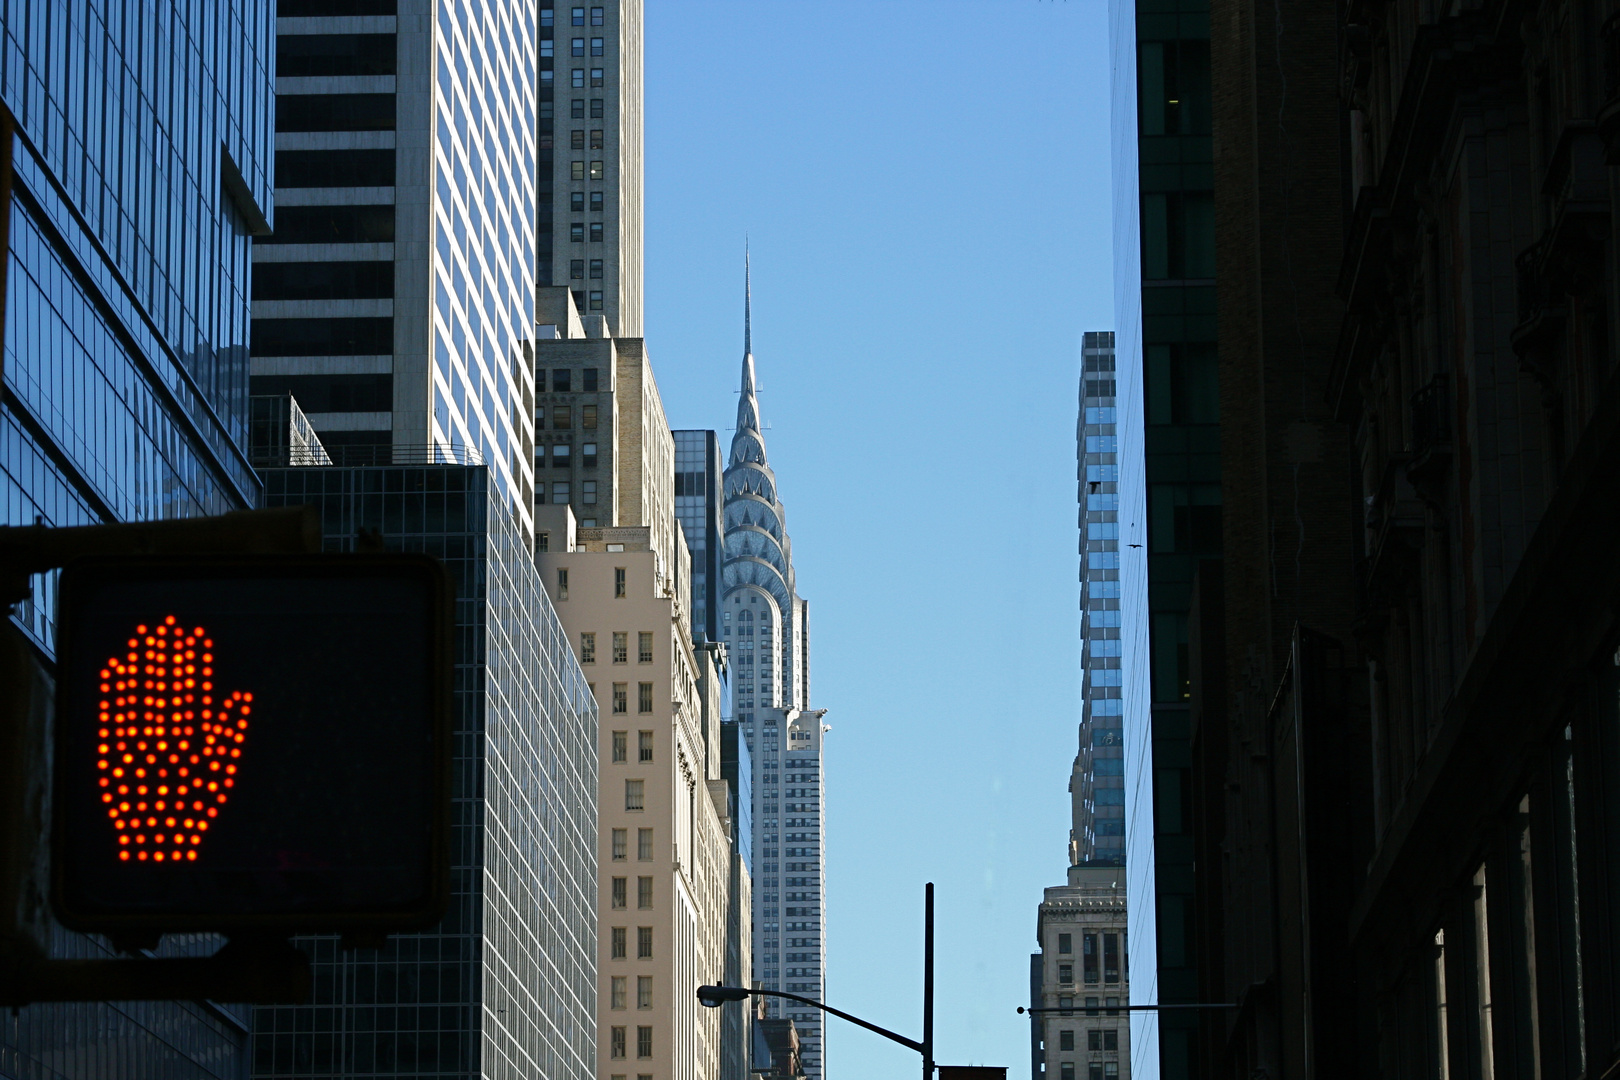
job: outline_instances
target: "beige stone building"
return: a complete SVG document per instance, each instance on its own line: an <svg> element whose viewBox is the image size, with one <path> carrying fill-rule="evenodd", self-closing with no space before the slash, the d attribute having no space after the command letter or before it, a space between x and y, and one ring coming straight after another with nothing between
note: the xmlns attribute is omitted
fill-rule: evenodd
<svg viewBox="0 0 1620 1080"><path fill-rule="evenodd" d="M1067 885L1046 889L1038 913L1036 965L1039 985L1033 1022L1036 1029L1036 1076L1049 1080L1128 1080L1130 1075L1129 1012L1117 1006L1130 1003L1126 951L1126 892L1123 866L1070 866Z"/></svg>
<svg viewBox="0 0 1620 1080"><path fill-rule="evenodd" d="M732 826L726 782L721 778L720 678L725 659L724 646L694 647L690 629L690 557L673 512L673 442L641 340L608 337L604 320L595 320L595 334L540 341L535 360L552 388L563 370L569 391L549 392L537 401L537 423L569 409L569 427L547 426L548 445L595 443L593 464L572 466L565 496L537 504L537 563L600 709L599 828L598 1072L602 1080L719 1080L720 1014L696 1005L695 986L723 977ZM587 404L593 407L591 428L576 428ZM585 501L580 476L593 477L592 501ZM597 372L585 391L584 370Z"/></svg>

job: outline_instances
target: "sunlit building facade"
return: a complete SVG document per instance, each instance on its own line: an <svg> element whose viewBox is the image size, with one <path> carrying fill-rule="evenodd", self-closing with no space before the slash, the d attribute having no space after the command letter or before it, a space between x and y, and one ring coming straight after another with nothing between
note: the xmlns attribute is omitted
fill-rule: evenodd
<svg viewBox="0 0 1620 1080"><path fill-rule="evenodd" d="M1125 850L1121 612L1117 408L1113 331L1085 333L1077 440L1083 669L1084 681L1079 746L1071 777L1072 820L1070 864L1123 864Z"/></svg>
<svg viewBox="0 0 1620 1080"><path fill-rule="evenodd" d="M754 980L762 986L823 999L825 986L826 933L825 912L824 710L810 709L808 603L797 595L784 507L777 495L775 474L766 460L751 349L751 299L745 302L745 351L735 433L724 477L724 559L722 567L721 632L731 657L733 712L753 761ZM780 1014L794 1021L801 1039L801 1062L810 1080L822 1080L825 1067L824 1025L820 1011L784 1001Z"/></svg>
<svg viewBox="0 0 1620 1080"><path fill-rule="evenodd" d="M428 0L366 5L371 14L335 14L331 5L294 0L281 6L277 26L276 231L254 246L252 373L254 394L292 393L336 463L356 465L442 461L483 464L525 537L533 535L532 347L535 297L536 154L535 80L538 43L534 7L509 0L434 5Z"/></svg>
<svg viewBox="0 0 1620 1080"><path fill-rule="evenodd" d="M261 490L247 455L250 235L269 228L274 4L249 0L211 7L156 1L141 6L139 17L99 1L66 6L53 0L21 0L0 10L0 100L16 121L0 422L0 524L74 525L197 516L253 506ZM110 1078L145 1076L238 1077L246 1066L247 1010L201 1002L34 1004L10 1013L0 1028L0 1075ZM34 580L32 599L17 606L12 622L49 661L55 642L54 574ZM45 945L56 958L102 959L115 955L106 941L51 926ZM162 955L212 953L221 942L209 935L184 935L164 940Z"/></svg>

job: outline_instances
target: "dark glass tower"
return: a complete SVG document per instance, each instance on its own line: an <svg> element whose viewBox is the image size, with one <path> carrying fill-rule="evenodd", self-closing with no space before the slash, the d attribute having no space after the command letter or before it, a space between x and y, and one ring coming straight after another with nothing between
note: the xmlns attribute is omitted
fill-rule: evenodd
<svg viewBox="0 0 1620 1080"><path fill-rule="evenodd" d="M359 529L376 529L389 549L426 552L444 561L456 593L452 893L447 918L429 933L393 936L381 950L344 950L335 938L307 939L316 981L311 1005L255 1009L252 1073L255 1078L393 1076L448 1078L537 1076L555 1080L592 1080L596 1063L597 717L594 699L543 587L527 546L487 468L421 465L407 468L291 468L266 471L266 503L273 506L309 504L320 508L327 550L349 549Z"/></svg>
<svg viewBox="0 0 1620 1080"><path fill-rule="evenodd" d="M1135 984L1155 991L1160 1003L1193 1002L1198 996L1193 935L1194 868L1191 824L1188 623L1197 564L1220 554L1221 530L1209 28L1208 0L1111 0L1110 23L1115 76L1113 107L1117 367L1119 374L1123 607L1137 619L1145 608L1146 626L1125 627L1127 827L1132 956L1137 970L1157 972ZM1191 1076L1199 1021L1194 1010L1167 1010L1157 1016L1140 1015L1133 1039L1147 1065L1156 1049L1165 1080ZM1132 674L1146 664L1145 680Z"/></svg>
<svg viewBox="0 0 1620 1080"><path fill-rule="evenodd" d="M200 5L157 0L134 7L98 1L19 0L0 9L0 99L16 121L4 351L0 373L0 523L66 525L196 516L252 506L260 486L247 461L248 401L249 235L268 229L274 6L266 0ZM183 1003L29 1005L0 1023L0 1075L83 1077L237 1077L245 1066L246 1015L230 1005ZM54 580L36 579L33 600L16 608L15 622L48 659L54 650ZM97 958L112 955L105 940L55 929L50 945L58 957ZM192 935L163 941L164 953L213 952L218 940Z"/></svg>
<svg viewBox="0 0 1620 1080"><path fill-rule="evenodd" d="M722 495L724 462L716 432L707 430L681 430L672 432L675 443L675 506L692 558L692 616L694 641L720 641L720 577L724 528Z"/></svg>

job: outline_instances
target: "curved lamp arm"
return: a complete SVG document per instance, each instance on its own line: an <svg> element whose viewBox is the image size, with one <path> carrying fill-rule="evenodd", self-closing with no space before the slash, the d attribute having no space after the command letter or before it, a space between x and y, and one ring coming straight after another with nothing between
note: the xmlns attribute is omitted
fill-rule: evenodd
<svg viewBox="0 0 1620 1080"><path fill-rule="evenodd" d="M726 1001L739 1001L749 996L765 996L783 998L812 1006L890 1039L920 1053L925 1051L923 1044L820 1002L796 994L774 990L704 985L697 989L698 1002L707 1007L716 1007Z"/></svg>

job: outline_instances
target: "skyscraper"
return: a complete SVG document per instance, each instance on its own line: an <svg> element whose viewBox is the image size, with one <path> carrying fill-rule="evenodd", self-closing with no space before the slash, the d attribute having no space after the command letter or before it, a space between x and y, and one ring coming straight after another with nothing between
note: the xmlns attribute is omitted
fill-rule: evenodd
<svg viewBox="0 0 1620 1080"><path fill-rule="evenodd" d="M762 986L822 998L825 990L825 838L822 710L809 708L807 604L796 592L790 542L773 470L769 466L760 422L751 345L751 289L745 289L745 350L736 428L724 477L724 561L722 566L721 631L732 658L734 715L743 732L754 764L754 977ZM802 1042L802 1063L810 1080L821 1080L826 1065L821 1012L787 1003L782 1013L797 1023Z"/></svg>
<svg viewBox="0 0 1620 1080"><path fill-rule="evenodd" d="M526 538L532 534L533 471L531 341L535 295L536 117L523 102L535 100L536 44L533 7L511 0L434 5L427 0L346 4L291 0L278 18L276 231L254 246L253 393L291 393L337 464L443 461L484 464Z"/></svg>
<svg viewBox="0 0 1620 1080"><path fill-rule="evenodd" d="M538 283L569 287L581 316L602 315L614 336L636 338L642 336L643 178L643 0L610 0L590 6L553 6L543 0L540 12Z"/></svg>
<svg viewBox="0 0 1620 1080"><path fill-rule="evenodd" d="M1193 950L1183 946L1191 933L1195 874L1189 806L1182 793L1190 789L1190 662L1188 630L1195 574L1202 560L1221 556L1221 439L1217 385L1215 254L1208 0L1110 0L1116 343L1122 547L1120 583L1127 624L1123 637L1128 884L1135 991L1141 1003L1187 1004L1200 1001ZM1134 1014L1132 1043L1138 1072L1178 1080L1194 1075L1200 1010L1180 1008ZM1159 927L1171 927L1159 949Z"/></svg>
<svg viewBox="0 0 1620 1080"><path fill-rule="evenodd" d="M692 613L694 637L699 640L720 641L720 573L724 524L722 491L724 463L717 433L705 430L679 430L674 432L676 477L675 482L676 511L692 555Z"/></svg>
<svg viewBox="0 0 1620 1080"><path fill-rule="evenodd" d="M1083 698L1078 750L1071 781L1073 816L1070 849L1070 864L1124 864L1124 811L1121 607L1119 537L1119 480L1114 333L1106 331L1084 334L1078 436L1083 674Z"/></svg>
<svg viewBox="0 0 1620 1080"><path fill-rule="evenodd" d="M259 1079L418 1075L492 1078L543 1076L553 1080L594 1080L596 1063L597 715L588 685L540 579L525 537L486 468L428 464L410 466L285 468L266 471L266 505L320 507L327 550L352 548L357 531L373 528L390 549L424 552L442 560L454 583L456 601L451 899L445 919L427 933L393 935L381 949L349 948L333 937L306 940L315 978L309 1005L254 1009L252 1076Z"/></svg>
<svg viewBox="0 0 1620 1080"><path fill-rule="evenodd" d="M4 355L0 372L0 523L62 526L196 516L255 506L261 489L245 455L249 420L247 355L250 235L269 228L274 4L258 0L201 6L156 0L139 6L24 0L0 10L5 76L0 98L16 136L0 138L0 149L12 166ZM9 1015L0 1033L0 1074L115 1078L136 1075L239 1076L245 1064L246 1010L201 1001L27 1006ZM55 649L54 574L33 580L33 599L16 607L12 622L49 661ZM56 957L98 959L115 955L105 940L54 928L47 946ZM221 939L202 934L163 942L166 955L212 953Z"/></svg>

